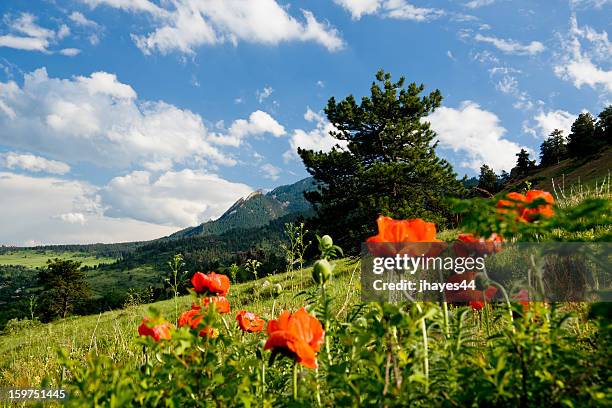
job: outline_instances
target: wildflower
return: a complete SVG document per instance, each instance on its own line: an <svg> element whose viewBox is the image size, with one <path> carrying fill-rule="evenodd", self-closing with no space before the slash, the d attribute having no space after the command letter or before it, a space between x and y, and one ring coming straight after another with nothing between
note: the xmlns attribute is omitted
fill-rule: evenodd
<svg viewBox="0 0 612 408"><path fill-rule="evenodd" d="M317 363L316 356L323 342L324 336L324 332L321 323L315 317L311 315L303 308L292 314L288 311L283 311L277 320L268 321L267 332L269 336L264 348L273 350L289 357L307 368L317 368Z"/></svg>
<svg viewBox="0 0 612 408"><path fill-rule="evenodd" d="M446 301L454 303L467 303L475 309L480 310L484 305L484 301L489 302L494 299L498 291L497 287L490 285L484 291L473 289L445 290ZM477 272L464 272L466 273L452 275L447 281L447 283L459 283L461 288L470 287L475 288L475 281L478 274Z"/></svg>
<svg viewBox="0 0 612 408"><path fill-rule="evenodd" d="M223 314L228 313L231 311L229 302L226 297L222 296L215 296L213 297L205 297L200 300L200 304L192 304L192 309L201 310L202 306L207 308L211 304L213 304L215 308L218 312Z"/></svg>
<svg viewBox="0 0 612 408"><path fill-rule="evenodd" d="M487 239L477 237L470 233L463 233L458 235L458 242L453 245L453 249L458 257L468 257L470 254L475 253L479 255L483 255L498 252L501 248L501 244L503 241L502 237L494 233Z"/></svg>
<svg viewBox="0 0 612 408"><path fill-rule="evenodd" d="M262 331L265 323L265 321L254 313L241 310L236 316L239 326L242 331L251 333L258 332Z"/></svg>
<svg viewBox="0 0 612 408"><path fill-rule="evenodd" d="M204 274L200 272L196 272L192 278L191 282L196 293L200 294L204 293L222 296L226 296L230 287L230 279L225 275L212 272L208 274Z"/></svg>
<svg viewBox="0 0 612 408"><path fill-rule="evenodd" d="M414 256L423 255L434 256L443 250L443 244L430 244L443 241L436 239L436 227L434 223L428 222L421 219L398 220L382 215L377 218L378 234L367 239L366 243L376 244L369 246L371 252L378 256L393 256L398 253L407 252ZM406 243L425 243L422 245L406 245Z"/></svg>
<svg viewBox="0 0 612 408"><path fill-rule="evenodd" d="M527 203L531 203L537 200L544 201L544 203L539 205L535 208L527 208L523 211L522 218L529 222L533 221L539 217L551 217L555 214L552 206L554 203L554 199L552 195L548 192L540 190L529 190L526 195L526 199ZM535 214L535 218L533 217Z"/></svg>
<svg viewBox="0 0 612 408"><path fill-rule="evenodd" d="M179 327L189 326L192 329L196 329L201 324L203 317L201 314L201 308L193 308L189 310L182 313L178 319L178 323ZM219 333L218 330L211 327L207 327L199 330L199 336L204 337L208 336L212 338L217 337Z"/></svg>
<svg viewBox="0 0 612 408"><path fill-rule="evenodd" d="M512 297L514 301L515 300L519 302L518 303L522 305L524 309L528 308L529 304L529 293L527 289L520 289L518 293Z"/></svg>
<svg viewBox="0 0 612 408"><path fill-rule="evenodd" d="M174 327L171 323L164 321L160 322L159 324L155 324L149 317L144 317L142 322L138 329L139 336L148 336L153 338L157 342L161 340L169 340L171 337L171 331Z"/></svg>
<svg viewBox="0 0 612 408"><path fill-rule="evenodd" d="M535 221L540 217L550 217L554 215L554 211L552 207L554 200L553 196L548 192L540 190L530 190L524 195L519 193L513 192L507 194L506 197L508 200L504 199L497 201L498 212L503 213L515 213L520 220L531 222ZM544 201L544 203L534 208L533 207L532 203L537 200Z"/></svg>

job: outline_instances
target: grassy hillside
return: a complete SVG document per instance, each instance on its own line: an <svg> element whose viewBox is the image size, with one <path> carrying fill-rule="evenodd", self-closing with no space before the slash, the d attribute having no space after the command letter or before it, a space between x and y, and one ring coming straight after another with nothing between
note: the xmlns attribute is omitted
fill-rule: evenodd
<svg viewBox="0 0 612 408"><path fill-rule="evenodd" d="M69 251L59 251L47 249L37 250L39 249L14 249L0 254L0 265L17 265L29 268L37 268L46 266L47 259L58 258L67 259L81 262L83 266L94 266L103 263L113 263L116 259L109 257L93 255L81 252Z"/></svg>
<svg viewBox="0 0 612 408"><path fill-rule="evenodd" d="M596 155L590 158L578 160L570 159L563 160L559 164L541 169L537 169L526 177L516 180L511 181L504 189L505 192L512 191L517 191L524 187L526 181L532 182L532 188L542 189L548 191L553 191L553 180L555 191L565 190L568 191L574 186L584 188L594 188L596 184L599 185L609 177L612 170L612 148L608 147Z"/></svg>
<svg viewBox="0 0 612 408"><path fill-rule="evenodd" d="M62 373L57 360L56 349L61 347L68 351L71 356L78 359L83 358L90 351L132 364L139 364L142 354L142 349L132 342L137 336L137 328L148 306L140 305L96 315L81 317L74 317L45 324L32 325L23 327L8 327L0 337L0 383L5 387L34 387L47 377L57 385ZM264 282L279 283L288 289L276 301L275 308L277 312L282 309L294 309L304 304L303 297L294 296L300 284L305 291L315 291L311 277L311 268L306 268L300 277L299 271L290 276L285 273L232 286L228 298L232 306L232 312L226 319L229 325L237 330L233 319L237 311L246 308L259 314L266 319L270 319L273 301L270 294L264 287ZM359 298L359 265L343 260L338 262L334 278L329 288L329 294L333 300L333 308L340 314L346 314ZM160 310L169 319L173 319L175 307L174 300L167 300L150 305ZM179 312L190 308L191 299L188 295L178 298Z"/></svg>

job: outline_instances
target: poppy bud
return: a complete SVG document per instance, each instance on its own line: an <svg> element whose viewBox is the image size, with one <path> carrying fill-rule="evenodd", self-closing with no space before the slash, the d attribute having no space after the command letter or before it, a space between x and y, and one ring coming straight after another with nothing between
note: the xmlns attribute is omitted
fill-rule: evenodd
<svg viewBox="0 0 612 408"><path fill-rule="evenodd" d="M320 242L321 249L328 249L332 247L333 246L333 242L332 238L328 235L323 235L325 236L321 237Z"/></svg>
<svg viewBox="0 0 612 408"><path fill-rule="evenodd" d="M327 283L330 279L332 275L333 266L326 259L322 259L315 262L313 268L312 276L315 283L319 284L323 284Z"/></svg>
<svg viewBox="0 0 612 408"><path fill-rule="evenodd" d="M283 291L282 285L279 283L277 283L272 286L272 294L275 298L281 295Z"/></svg>

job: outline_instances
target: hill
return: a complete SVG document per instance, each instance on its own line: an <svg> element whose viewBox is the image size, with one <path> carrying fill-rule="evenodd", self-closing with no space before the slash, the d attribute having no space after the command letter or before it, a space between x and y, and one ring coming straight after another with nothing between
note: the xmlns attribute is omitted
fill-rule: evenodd
<svg viewBox="0 0 612 408"><path fill-rule="evenodd" d="M596 183L600 185L609 178L612 167L612 147L608 147L595 155L591 157L583 159L566 159L555 165L542 168L536 168L525 177L512 180L504 186L503 192L517 191L523 188L526 182L531 183L532 188L540 189L548 191L555 191L559 194L561 190L569 191L572 187L579 188L594 188Z"/></svg>
<svg viewBox="0 0 612 408"><path fill-rule="evenodd" d="M234 229L240 228L245 229L265 226L274 220L290 214L296 214L307 215L312 211L312 207L304 197L304 192L314 189L315 183L312 178L307 178L290 185L280 186L267 193L261 190L256 191L247 196L236 201L222 216L215 220L206 222L194 227L187 228L173 234L168 238L182 238L195 236L218 235Z"/></svg>

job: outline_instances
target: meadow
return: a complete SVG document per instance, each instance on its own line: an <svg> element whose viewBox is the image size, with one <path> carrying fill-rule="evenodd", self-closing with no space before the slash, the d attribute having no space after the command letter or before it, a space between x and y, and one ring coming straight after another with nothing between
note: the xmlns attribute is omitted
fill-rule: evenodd
<svg viewBox="0 0 612 408"><path fill-rule="evenodd" d="M552 406L609 406L612 402L610 359L612 355L609 339L612 332L609 303L561 302L537 301L538 278L525 281L520 291L489 280L458 302L361 302L360 263L354 258L338 258L340 253L330 237L322 237L318 245L320 254L312 266L236 284L223 275L196 273L191 280L191 294L151 304L132 304L123 309L82 317L71 317L46 324L25 320L8 326L0 337L0 383L9 387L58 387L66 390L70 398L62 402L70 406L354 406L470 406L529 407ZM434 225L421 220L378 219L378 234L370 242L433 242L442 239L452 245L460 242L474 244L477 251L489 251L500 238L533 242L579 240L607 242L610 231L610 193L600 190L556 200L539 190L511 196L504 201L486 200L456 202L456 211L462 218L462 229L437 232ZM530 273L540 277L537 267Z"/></svg>
<svg viewBox="0 0 612 408"><path fill-rule="evenodd" d="M79 252L26 249L20 249L18 250L9 250L0 254L0 265L17 265L29 268L38 268L45 267L47 262L51 258L59 258L72 260L81 262L83 266L87 266L92 267L104 263L113 263L115 259L108 257L91 255Z"/></svg>

